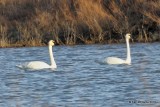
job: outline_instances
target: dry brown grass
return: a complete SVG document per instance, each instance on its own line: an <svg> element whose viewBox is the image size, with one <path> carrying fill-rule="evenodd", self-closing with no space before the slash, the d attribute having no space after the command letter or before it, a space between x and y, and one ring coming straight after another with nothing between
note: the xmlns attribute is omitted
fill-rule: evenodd
<svg viewBox="0 0 160 107"><path fill-rule="evenodd" d="M157 35L160 31L160 1L158 0L147 1L145 0L91 0L30 0L0 0L0 28L1 26L0 35L1 47L12 45L14 44L24 46L39 46L44 44L50 39L55 39L58 44L64 44L73 45L79 43L91 44L94 43L111 43L115 41L120 41L123 37L124 34L129 32L132 33L134 40L140 42L146 42L155 41L160 39Z"/></svg>

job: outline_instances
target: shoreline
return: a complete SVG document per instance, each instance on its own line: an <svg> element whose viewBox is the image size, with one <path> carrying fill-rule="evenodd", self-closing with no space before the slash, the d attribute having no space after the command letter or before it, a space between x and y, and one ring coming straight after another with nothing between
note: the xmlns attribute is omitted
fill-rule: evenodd
<svg viewBox="0 0 160 107"><path fill-rule="evenodd" d="M5 48L24 48L28 47L26 48L37 47L43 47L47 46L47 44L43 44L39 45L41 44L37 45L32 45L34 46L30 45L17 44L19 45L11 44L7 45L9 46L3 46L5 47L0 46L0 49ZM108 42L104 43L94 43L86 44L82 43L72 44L73 45L69 44L57 44L54 46L70 46L83 45L110 45L121 44L125 44L125 42L121 42L115 43L116 42L112 43L106 43ZM145 44L152 43L160 43L160 41L156 41L144 42L138 42L130 41L130 44L136 44L140 43L144 44L147 43Z"/></svg>

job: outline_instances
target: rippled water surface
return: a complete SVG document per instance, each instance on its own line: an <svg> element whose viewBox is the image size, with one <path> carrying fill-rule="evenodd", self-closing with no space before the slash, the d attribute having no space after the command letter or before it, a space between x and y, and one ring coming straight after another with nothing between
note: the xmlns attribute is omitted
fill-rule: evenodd
<svg viewBox="0 0 160 107"><path fill-rule="evenodd" d="M53 50L55 59L57 63L58 67L55 71L48 70L32 71L27 71L17 68L16 65L26 62L36 60L46 61L44 62L50 63L48 53L48 47L17 48L0 48L0 107L130 107L139 106L156 107L160 106L160 43L153 43L151 44L131 44L132 65L109 65L103 62L105 58L111 56L116 56L122 58L126 57L126 44L99 45L89 45L67 46L55 46Z"/></svg>

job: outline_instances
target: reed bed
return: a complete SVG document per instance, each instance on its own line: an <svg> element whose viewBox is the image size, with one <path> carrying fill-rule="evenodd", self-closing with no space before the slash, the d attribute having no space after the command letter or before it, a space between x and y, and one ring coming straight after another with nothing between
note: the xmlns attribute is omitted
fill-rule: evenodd
<svg viewBox="0 0 160 107"><path fill-rule="evenodd" d="M132 34L135 42L149 42L160 41L160 0L153 0L149 1L143 0L44 0L0 0L0 47L23 46L41 46L47 44L48 39L54 39L58 45L64 45L86 44L105 43L116 43L123 42L124 36L128 32Z"/></svg>

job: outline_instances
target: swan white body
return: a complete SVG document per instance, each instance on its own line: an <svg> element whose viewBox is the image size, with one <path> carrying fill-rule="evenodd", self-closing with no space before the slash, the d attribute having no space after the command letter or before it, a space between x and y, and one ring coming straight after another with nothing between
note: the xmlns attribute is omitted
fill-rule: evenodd
<svg viewBox="0 0 160 107"><path fill-rule="evenodd" d="M116 57L108 57L106 60L108 64L126 64L131 65L131 61L130 48L129 44L130 34L126 34L125 38L126 38L127 52L127 56L126 60L121 59Z"/></svg>
<svg viewBox="0 0 160 107"><path fill-rule="evenodd" d="M45 69L49 69L47 68L53 69L57 68L57 66L53 56L52 47L53 45L54 47L54 41L52 40L50 40L48 44L49 49L49 53L50 57L51 65L48 65L47 63L40 61L34 61L26 63L23 64L18 66L20 68L25 69L38 70Z"/></svg>

